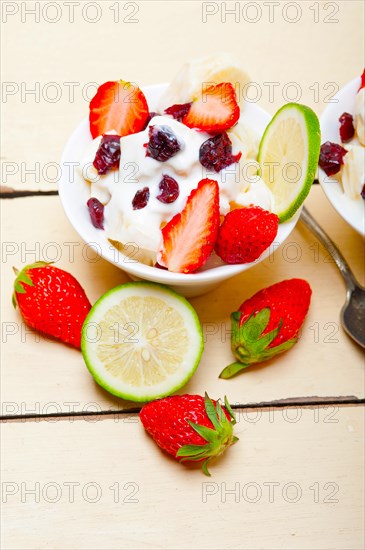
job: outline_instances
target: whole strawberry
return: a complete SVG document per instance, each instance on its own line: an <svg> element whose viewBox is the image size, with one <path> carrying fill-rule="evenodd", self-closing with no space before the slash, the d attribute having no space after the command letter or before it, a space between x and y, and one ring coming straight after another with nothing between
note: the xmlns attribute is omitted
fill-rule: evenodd
<svg viewBox="0 0 365 550"><path fill-rule="evenodd" d="M223 453L227 448L239 439L233 435L233 426L236 422L234 414L226 398L224 408L220 405L219 401L212 401L206 393L204 398L199 395L190 395L187 394L169 397L151 402L145 405L140 412L140 418L144 427L159 446L180 462L187 461L193 462L204 461L202 468L204 474L210 476L207 466L209 461Z"/></svg>
<svg viewBox="0 0 365 550"><path fill-rule="evenodd" d="M70 274L45 262L37 262L23 268L20 272L14 268L17 277L14 283L13 303L14 307L18 306L24 320L31 328L60 340L75 347L80 348L81 333L82 325L91 307L90 303L84 291L76 279Z"/></svg>
<svg viewBox="0 0 365 550"><path fill-rule="evenodd" d="M231 264L249 263L256 260L270 245L277 235L279 219L277 215L269 212L257 206L252 206L233 210L227 214L219 230L218 237L215 248L216 252L226 264Z"/></svg>
<svg viewBox="0 0 365 550"><path fill-rule="evenodd" d="M289 349L297 342L299 332L308 311L312 292L308 283L301 279L291 279L280 282L261 290L242 304L237 312L231 314L232 328L231 347L237 361L228 366L221 372L220 377L226 379L230 378L252 364L263 362Z"/></svg>

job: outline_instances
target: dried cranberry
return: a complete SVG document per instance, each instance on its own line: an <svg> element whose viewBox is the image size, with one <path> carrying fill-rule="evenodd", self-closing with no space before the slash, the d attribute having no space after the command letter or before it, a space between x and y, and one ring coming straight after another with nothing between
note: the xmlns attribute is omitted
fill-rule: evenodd
<svg viewBox="0 0 365 550"><path fill-rule="evenodd" d="M136 210L144 208L147 204L149 199L150 193L149 189L148 187L144 187L144 188L136 192L132 202L133 209Z"/></svg>
<svg viewBox="0 0 365 550"><path fill-rule="evenodd" d="M202 165L209 170L217 172L230 165L233 163L238 162L241 157L241 151L236 155L232 155L232 144L226 132L222 133L210 138L201 145L199 153L199 159Z"/></svg>
<svg viewBox="0 0 365 550"><path fill-rule="evenodd" d="M120 148L120 136L114 135L105 134L103 136L95 157L93 164L99 174L102 175L112 168L117 167L119 164L121 151Z"/></svg>
<svg viewBox="0 0 365 550"><path fill-rule="evenodd" d="M166 270L167 270L167 268L161 265L157 262L154 264L154 267L159 269Z"/></svg>
<svg viewBox="0 0 365 550"><path fill-rule="evenodd" d="M355 132L355 130L353 122L353 117L350 113L344 112L339 119L340 125L340 129L339 129L341 140L342 142L346 142L351 140L354 136Z"/></svg>
<svg viewBox="0 0 365 550"><path fill-rule="evenodd" d="M343 163L343 158L346 154L347 150L338 144L334 143L328 141L321 145L320 155L319 160L319 166L323 169L327 176L333 175L339 172Z"/></svg>
<svg viewBox="0 0 365 550"><path fill-rule="evenodd" d="M179 194L179 186L176 180L170 176L164 174L159 186L161 193L156 197L160 202L168 204L174 202L178 198Z"/></svg>
<svg viewBox="0 0 365 550"><path fill-rule="evenodd" d="M362 189L361 194L360 192L362 198L365 200L365 184L364 184Z"/></svg>
<svg viewBox="0 0 365 550"><path fill-rule="evenodd" d="M96 228L100 229L104 229L104 206L96 197L91 197L87 202L88 207L90 216L92 223Z"/></svg>
<svg viewBox="0 0 365 550"><path fill-rule="evenodd" d="M165 113L180 121L186 116L189 111L192 104L190 101L189 103L181 104L176 104L164 110Z"/></svg>
<svg viewBox="0 0 365 550"><path fill-rule="evenodd" d="M149 123L152 119L153 118L156 116L160 116L159 113L155 112L149 112L145 125L143 129L146 129Z"/></svg>
<svg viewBox="0 0 365 550"><path fill-rule="evenodd" d="M165 162L178 153L182 147L181 143L173 132L169 126L149 126L149 141L146 145L147 148L146 155L153 158L158 161Z"/></svg>

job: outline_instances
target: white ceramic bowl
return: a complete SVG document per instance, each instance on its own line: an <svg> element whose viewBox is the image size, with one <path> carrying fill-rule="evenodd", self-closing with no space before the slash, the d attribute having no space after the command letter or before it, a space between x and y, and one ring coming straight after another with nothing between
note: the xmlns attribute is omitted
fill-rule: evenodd
<svg viewBox="0 0 365 550"><path fill-rule="evenodd" d="M90 196L89 187L77 170L73 172L74 180L70 182L69 171L70 162L79 163L86 146L92 139L90 133L88 120L84 120L75 130L66 144L61 160L62 174L59 185L59 193L63 207L69 220L76 231L86 243L93 245L103 258L119 267L135 280L141 279L166 284L187 297L195 296L208 292L225 280L249 269L264 259L269 255L271 248L266 251L256 262L248 264L230 265L223 265L219 258L212 256L202 271L194 274L177 274L143 264L126 256L113 247L106 237L104 232L95 228L90 221L86 203ZM269 114L253 103L247 103L244 108L243 117L257 132L261 136L271 118ZM166 88L168 84L162 84L146 87L144 91L151 111L155 110L158 99ZM281 224L275 241L275 247L283 243L295 226L299 216L299 212L294 218L285 223Z"/></svg>
<svg viewBox="0 0 365 550"><path fill-rule="evenodd" d="M353 115L356 96L360 86L361 78L357 77L344 86L332 99L333 103L329 103L320 118L321 132L321 143L328 141L337 143L341 143L339 133L339 118L345 111ZM341 185L337 180L326 175L323 170L319 167L319 181L327 197L340 216L361 235L365 236L365 201L361 200L354 200L345 195Z"/></svg>

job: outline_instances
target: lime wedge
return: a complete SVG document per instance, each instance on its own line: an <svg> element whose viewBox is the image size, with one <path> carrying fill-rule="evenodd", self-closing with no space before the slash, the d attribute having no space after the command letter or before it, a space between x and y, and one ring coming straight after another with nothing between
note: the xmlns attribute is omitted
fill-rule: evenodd
<svg viewBox="0 0 365 550"><path fill-rule="evenodd" d="M280 109L275 115L267 127L262 138L259 149L258 159L261 169L261 176L274 195L274 212L278 215L281 222L290 219L302 204L309 192L316 174L320 149L320 127L318 117L309 107L294 103L289 103Z"/></svg>
<svg viewBox="0 0 365 550"><path fill-rule="evenodd" d="M199 363L203 348L202 329L196 312L186 299L170 289L160 284L145 282L127 283L110 290L97 301L90 311L83 325L81 348L86 365L97 383L114 395L133 401L147 401L169 395L183 386L193 374Z"/></svg>

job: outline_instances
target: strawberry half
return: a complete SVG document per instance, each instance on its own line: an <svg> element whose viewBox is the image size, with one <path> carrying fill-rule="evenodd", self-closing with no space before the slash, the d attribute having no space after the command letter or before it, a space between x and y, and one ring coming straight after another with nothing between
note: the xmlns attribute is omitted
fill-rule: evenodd
<svg viewBox="0 0 365 550"><path fill-rule="evenodd" d="M231 314L232 328L231 347L237 361L224 369L220 374L220 378L230 378L252 364L263 362L289 349L297 342L300 329L308 312L312 292L308 283L301 279L292 279L282 281L259 291L241 305L238 311Z"/></svg>
<svg viewBox="0 0 365 550"><path fill-rule="evenodd" d="M365 68L361 76L361 83L360 87L358 91L359 91L363 88L365 88Z"/></svg>
<svg viewBox="0 0 365 550"><path fill-rule="evenodd" d="M96 94L92 99L90 103L90 111L89 115L90 131L93 138L114 130L120 137L139 132L143 130L148 119L149 111L146 99L142 91L134 84L120 80L112 82L110 81L103 84L99 87Z"/></svg>
<svg viewBox="0 0 365 550"><path fill-rule="evenodd" d="M45 262L37 262L23 268L20 272L14 268L17 277L14 283L13 303L14 307L18 306L24 320L30 327L40 332L55 338L80 349L82 325L91 307L90 303L84 291L76 279L69 273Z"/></svg>
<svg viewBox="0 0 365 550"><path fill-rule="evenodd" d="M234 414L226 398L225 399L225 408L220 405L219 401L212 401L206 393L204 398L199 395L190 395L186 394L169 397L151 402L145 405L140 412L140 418L144 427L158 445L180 462L197 462L204 461L202 468L204 474L210 476L207 465L209 461L223 453L227 448L239 439L233 435L233 427L236 422Z"/></svg>
<svg viewBox="0 0 365 550"><path fill-rule="evenodd" d="M196 128L211 133L216 133L225 131L232 127L238 120L240 116L240 109L236 99L235 91L231 83L220 83L220 84L207 87L201 96L193 102L188 112L181 121L190 128Z"/></svg>
<svg viewBox="0 0 365 550"><path fill-rule="evenodd" d="M270 246L277 234L279 220L278 216L257 206L249 207L235 209L227 214L219 230L219 234L215 248L216 252L224 262L230 264L249 263L254 261Z"/></svg>
<svg viewBox="0 0 365 550"><path fill-rule="evenodd" d="M157 258L158 263L170 271L180 273L193 273L205 263L213 250L217 238L220 219L219 208L219 189L218 184L215 180L203 179L199 183L197 188L192 191L182 212L174 216L162 230L163 243Z"/></svg>

